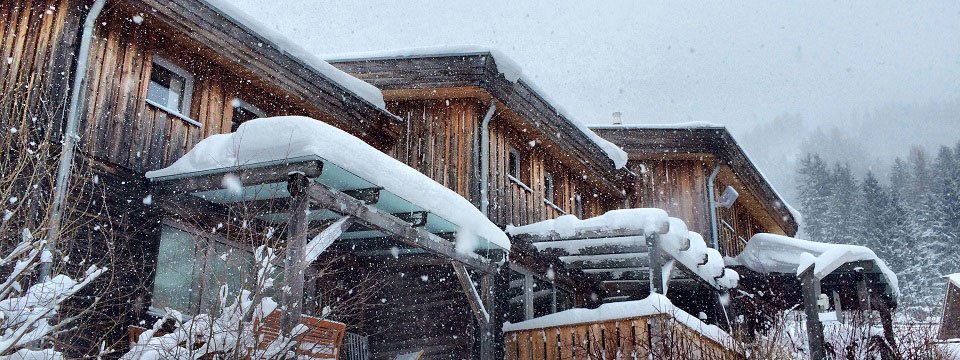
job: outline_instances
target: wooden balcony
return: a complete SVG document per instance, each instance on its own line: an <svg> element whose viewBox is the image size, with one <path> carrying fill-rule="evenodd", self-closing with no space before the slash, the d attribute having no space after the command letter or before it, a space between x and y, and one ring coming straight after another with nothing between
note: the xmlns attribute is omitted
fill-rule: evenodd
<svg viewBox="0 0 960 360"><path fill-rule="evenodd" d="M734 349L733 340L714 339L698 329L691 328L669 314L662 313L652 315L605 321L581 323L505 332L505 359L511 360L554 359L611 359L618 358L635 359L658 358L709 360L720 359L745 359L744 355Z"/></svg>

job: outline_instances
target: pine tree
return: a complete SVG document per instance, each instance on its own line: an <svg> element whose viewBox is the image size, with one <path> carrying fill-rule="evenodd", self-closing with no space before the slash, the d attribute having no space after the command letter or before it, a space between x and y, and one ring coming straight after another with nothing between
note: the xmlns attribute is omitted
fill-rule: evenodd
<svg viewBox="0 0 960 360"><path fill-rule="evenodd" d="M859 187L849 165L837 163L830 175L830 179L832 191L830 205L830 210L827 214L828 218L827 227L831 229L828 241L837 243L863 245L865 241L862 217L859 204L861 198L859 194Z"/></svg>
<svg viewBox="0 0 960 360"><path fill-rule="evenodd" d="M806 238L816 241L823 241L830 230L829 225L831 215L830 202L832 194L832 190L829 172L825 163L818 155L809 154L800 161L798 169L798 193L800 210L804 217L802 232Z"/></svg>

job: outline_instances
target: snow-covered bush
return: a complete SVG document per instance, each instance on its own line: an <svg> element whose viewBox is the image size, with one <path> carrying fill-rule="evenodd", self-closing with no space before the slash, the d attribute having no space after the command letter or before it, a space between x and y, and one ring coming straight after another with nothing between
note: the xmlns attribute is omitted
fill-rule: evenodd
<svg viewBox="0 0 960 360"><path fill-rule="evenodd" d="M220 287L217 306L212 313L199 314L188 319L175 310L167 309L164 317L156 321L152 328L143 332L136 343L120 358L125 360L194 359L210 355L225 359L239 359L243 358L266 359L289 358L295 345L293 338L307 330L306 326L300 325L296 327L290 337L280 336L273 341L265 343L259 333L258 328L264 318L277 309L278 305L272 298L264 295L273 286L277 255L272 248L261 244L254 253L256 264L256 281L247 289L242 289L231 295L228 287L224 285ZM162 334L162 327L171 321L175 328L172 332Z"/></svg>
<svg viewBox="0 0 960 360"><path fill-rule="evenodd" d="M78 317L58 318L57 313L62 303L107 270L91 265L79 281L73 279L65 275L56 275L44 281L40 281L24 289L25 284L31 283L36 274L34 270L44 261L49 261L49 252L44 249L45 241L36 239L29 230L23 229L21 235L21 241L0 260L0 268L11 268L10 273L0 286L0 356L6 356L10 359L57 359L62 357L60 353L54 350L50 342L45 342L48 338L77 323Z"/></svg>
<svg viewBox="0 0 960 360"><path fill-rule="evenodd" d="M849 311L844 313L845 320L841 321L837 320L833 313L822 313L821 318L824 329L825 346L829 356L836 359L889 359L912 360L930 359L952 360L957 358L960 354L954 354L949 347L938 346L935 323L917 323L904 316L895 316L893 327L893 337L897 343L893 346L887 343L878 316L869 312L855 312ZM809 354L804 316L801 311L792 310L780 313L769 330L762 334L757 334L755 340L749 346L750 359L809 359Z"/></svg>

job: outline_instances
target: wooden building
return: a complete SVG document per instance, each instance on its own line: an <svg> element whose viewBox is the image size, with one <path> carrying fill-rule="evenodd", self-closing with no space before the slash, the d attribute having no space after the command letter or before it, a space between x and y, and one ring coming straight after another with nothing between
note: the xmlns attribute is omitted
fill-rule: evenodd
<svg viewBox="0 0 960 360"><path fill-rule="evenodd" d="M281 236L311 232L335 222L335 216L297 228L264 220L263 215L294 214L289 198L273 205L254 201L218 202L197 195L221 185L211 178L147 180L146 172L168 167L209 136L234 132L242 123L258 117L304 115L343 130L460 195L498 227L527 225L569 214L585 220L619 208L658 207L681 219L723 255L735 257L754 233L796 234L796 219L725 129L716 127L684 128L598 127L594 131L627 152L626 167L618 167L616 150L568 117L504 58L485 48L413 53L380 53L331 61L335 67L381 89L384 105L360 92L364 87L328 64L298 51L236 12L201 0L109 0L93 23L88 57L78 56L93 0L24 0L0 4L0 50L8 65L0 67L3 121L36 132L49 141L60 137L69 112L71 83L79 75L85 79L78 108L79 142L74 169L77 176L68 200L74 206L65 254L92 262L122 260L113 264L109 282L96 287L109 299L95 317L102 331L70 335L74 355L93 351L101 333L123 346L128 326L151 322L165 306L194 314L210 307L211 293L243 267L220 258L228 253L244 260L274 227ZM361 220L347 232L385 231L389 234L336 242L318 262L345 278L323 277L304 285L310 302L305 307L348 297L363 279L376 278L378 283L351 312L335 319L347 323L348 341L363 341L365 350L382 359L421 350L426 358L502 358L505 349L499 326L578 307L594 307L621 294L600 279L519 237L512 240L507 254L488 252L474 258L451 252L455 232L432 226L429 211L369 215L386 190L372 186L354 189L315 190L314 204L335 198L352 205L334 212ZM717 323L716 289L691 282L670 298L690 314L705 313ZM301 171L314 181L328 164L298 161L296 169L270 167L271 171ZM288 186L293 180L265 177L263 168L243 175ZM740 194L728 207L715 206L723 193ZM481 289L477 299L469 289L475 282ZM481 318L477 307L484 307L491 319Z"/></svg>
<svg viewBox="0 0 960 360"><path fill-rule="evenodd" d="M943 340L947 340L960 339L960 274L952 274L947 276L947 282L940 327L938 333L938 339Z"/></svg>

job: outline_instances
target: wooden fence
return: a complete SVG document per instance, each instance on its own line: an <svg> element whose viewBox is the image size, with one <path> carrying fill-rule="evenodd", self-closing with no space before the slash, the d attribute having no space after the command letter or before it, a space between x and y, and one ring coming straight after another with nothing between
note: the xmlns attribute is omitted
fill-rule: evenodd
<svg viewBox="0 0 960 360"><path fill-rule="evenodd" d="M741 353L702 334L674 320L666 314L599 322L574 324L563 326L505 332L505 360L571 359L637 359L641 358L713 360L726 359L737 360L745 358Z"/></svg>

